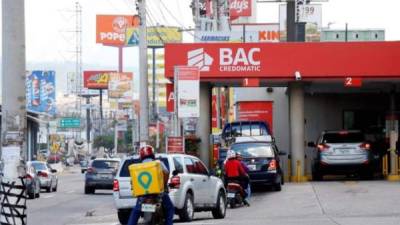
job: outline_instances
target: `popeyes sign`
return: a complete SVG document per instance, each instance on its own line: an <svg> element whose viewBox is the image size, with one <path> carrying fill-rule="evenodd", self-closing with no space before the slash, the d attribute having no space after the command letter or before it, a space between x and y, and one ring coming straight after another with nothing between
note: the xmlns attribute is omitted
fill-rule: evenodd
<svg viewBox="0 0 400 225"><path fill-rule="evenodd" d="M251 1L253 0L229 0L230 19L233 20L237 19L239 17L250 17L252 14L252 8Z"/></svg>
<svg viewBox="0 0 400 225"><path fill-rule="evenodd" d="M107 45L116 45L121 46L125 44L125 39L126 29L132 27L138 27L140 22L139 16L129 15L96 15L96 43L99 43Z"/></svg>

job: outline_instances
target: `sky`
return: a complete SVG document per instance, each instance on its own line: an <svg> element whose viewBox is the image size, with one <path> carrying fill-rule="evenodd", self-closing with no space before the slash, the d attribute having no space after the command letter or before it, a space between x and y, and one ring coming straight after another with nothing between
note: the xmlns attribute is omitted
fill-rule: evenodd
<svg viewBox="0 0 400 225"><path fill-rule="evenodd" d="M75 30L75 19L74 14L75 2L79 2L82 7L82 27L83 41L82 39L84 69L116 69L118 65L117 58L117 49L100 45L95 43L95 14L136 14L135 0L26 0L25 12L26 28L26 55L28 65L34 65L45 69L49 63L54 62L61 64L75 61L73 52L75 44L73 30ZM323 27L331 23L331 28L344 28L347 21L349 29L358 28L381 28L386 30L386 40L400 40L400 28L398 23L400 19L400 0L331 0L321 3L323 7ZM191 0L147 0L148 9L150 12L149 25L157 24L178 26L188 28L193 26L193 21L191 11L189 7ZM258 3L257 12L257 22L268 22L277 23L279 19L279 3ZM129 47L124 52L124 66L137 72L138 57L136 47ZM189 34L185 34L184 39L189 40L193 37ZM73 65L70 71L74 71ZM66 80L63 78L58 81Z"/></svg>

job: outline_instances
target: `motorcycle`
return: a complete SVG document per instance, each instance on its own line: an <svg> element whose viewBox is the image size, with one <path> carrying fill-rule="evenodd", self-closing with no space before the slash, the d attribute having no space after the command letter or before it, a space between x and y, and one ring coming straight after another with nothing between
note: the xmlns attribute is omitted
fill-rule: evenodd
<svg viewBox="0 0 400 225"><path fill-rule="evenodd" d="M242 187L241 186L238 182L229 182L227 185L227 201L231 208L235 208L238 204L240 206L245 204L245 200L246 194Z"/></svg>
<svg viewBox="0 0 400 225"><path fill-rule="evenodd" d="M151 225L161 225L165 224L165 219L164 210L162 202L162 198L160 194L156 195L147 195L142 197L141 209L143 220L144 218L144 224Z"/></svg>

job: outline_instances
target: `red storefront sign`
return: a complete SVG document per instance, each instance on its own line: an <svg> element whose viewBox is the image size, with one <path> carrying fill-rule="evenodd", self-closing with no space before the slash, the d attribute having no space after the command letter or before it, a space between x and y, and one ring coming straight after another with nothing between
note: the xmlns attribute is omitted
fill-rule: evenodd
<svg viewBox="0 0 400 225"><path fill-rule="evenodd" d="M250 17L252 14L252 6L251 4L252 0L229 0L230 19L233 20L237 19L239 17Z"/></svg>
<svg viewBox="0 0 400 225"><path fill-rule="evenodd" d="M246 102L239 102L238 105L238 116L240 121L262 121L266 122L269 126L271 131L273 130L273 102L271 101L250 101Z"/></svg>
<svg viewBox="0 0 400 225"><path fill-rule="evenodd" d="M259 87L260 84L260 80L257 78L244 78L243 81L243 87Z"/></svg>
<svg viewBox="0 0 400 225"><path fill-rule="evenodd" d="M400 42L361 42L333 43L220 43L166 44L165 57L165 73L167 78L173 78L175 65L182 65L199 66L201 79L252 78L252 77L278 79L296 80L294 74L299 71L303 79L317 79L355 77L399 77L400 71L400 65L396 59L400 58Z"/></svg>
<svg viewBox="0 0 400 225"><path fill-rule="evenodd" d="M361 87L362 85L362 79L360 78L346 77L344 82L344 86L347 87Z"/></svg>
<svg viewBox="0 0 400 225"><path fill-rule="evenodd" d="M174 84L168 84L170 83L166 84L166 96L167 100L166 103L167 107L165 108L167 108L167 112L174 112Z"/></svg>
<svg viewBox="0 0 400 225"><path fill-rule="evenodd" d="M167 137L167 153L185 153L184 148L184 138L182 137Z"/></svg>

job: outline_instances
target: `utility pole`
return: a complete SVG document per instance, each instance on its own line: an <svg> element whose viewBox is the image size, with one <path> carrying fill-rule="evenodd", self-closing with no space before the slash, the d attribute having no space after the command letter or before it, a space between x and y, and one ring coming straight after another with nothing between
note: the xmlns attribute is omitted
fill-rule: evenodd
<svg viewBox="0 0 400 225"><path fill-rule="evenodd" d="M25 172L25 162L27 154L26 137L27 124L25 82L26 76L25 41L25 23L24 0L2 0L2 53L3 57L2 78L2 104L1 151L0 198L1 202L0 213L0 224L17 224L25 225L27 220L26 209L26 187L24 183Z"/></svg>
<svg viewBox="0 0 400 225"><path fill-rule="evenodd" d="M82 80L82 10L81 6L78 1L75 4L75 14L76 18L75 31L75 61L76 59L75 66L75 90L76 98L75 107L77 114L77 116L80 120L81 116L81 110ZM80 139L81 137L81 129L79 128L75 134L75 139Z"/></svg>
<svg viewBox="0 0 400 225"><path fill-rule="evenodd" d="M149 102L148 93L148 71L147 63L148 65L147 58L147 38L146 15L146 0L138 0L138 12L140 20L139 49L140 81L140 143L148 142L149 136L148 123L149 125L149 107L148 100Z"/></svg>

